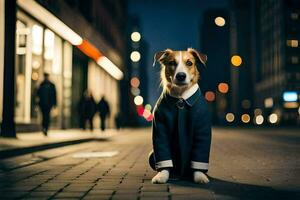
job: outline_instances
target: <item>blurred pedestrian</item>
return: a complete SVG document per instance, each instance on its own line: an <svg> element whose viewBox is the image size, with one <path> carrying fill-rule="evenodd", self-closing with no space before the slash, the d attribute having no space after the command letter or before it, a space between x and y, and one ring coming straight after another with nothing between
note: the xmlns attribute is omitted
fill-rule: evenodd
<svg viewBox="0 0 300 200"><path fill-rule="evenodd" d="M96 103L93 97L92 93L87 90L83 93L83 94L80 100L78 108L79 108L80 125L80 129L81 127L84 131L86 128L86 122L88 121L90 126L90 130L93 131L93 120L96 110Z"/></svg>
<svg viewBox="0 0 300 200"><path fill-rule="evenodd" d="M49 80L49 75L48 73L44 73L44 79L40 85L37 90L38 104L41 110L42 114L42 126L44 135L47 136L47 134L50 122L50 115L51 109L57 105L56 93L56 89L54 84Z"/></svg>
<svg viewBox="0 0 300 200"><path fill-rule="evenodd" d="M106 126L105 127L106 117L109 117L110 113L110 108L108 102L106 101L104 96L103 95L99 103L98 104L98 110L100 115L101 125L101 130L104 131Z"/></svg>

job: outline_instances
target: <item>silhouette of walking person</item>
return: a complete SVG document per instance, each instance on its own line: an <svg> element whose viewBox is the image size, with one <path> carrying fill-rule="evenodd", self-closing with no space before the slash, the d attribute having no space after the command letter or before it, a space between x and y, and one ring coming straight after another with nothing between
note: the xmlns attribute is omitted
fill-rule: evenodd
<svg viewBox="0 0 300 200"><path fill-rule="evenodd" d="M81 127L84 131L86 128L86 121L88 121L90 125L90 130L93 131L93 121L94 115L96 111L96 103L93 97L92 93L87 90L86 90L82 96L81 100L80 100L78 108L79 108L80 124L80 129Z"/></svg>
<svg viewBox="0 0 300 200"><path fill-rule="evenodd" d="M106 101L104 96L103 95L99 103L98 104L98 110L100 115L101 125L101 130L104 131L106 126L105 127L106 116L107 118L110 114L110 108L108 102Z"/></svg>
<svg viewBox="0 0 300 200"><path fill-rule="evenodd" d="M44 79L40 85L37 91L38 100L38 104L42 113L42 126L44 135L47 136L47 134L50 122L50 113L52 108L57 105L56 93L56 89L54 84L49 80L49 75L48 73L44 73Z"/></svg>

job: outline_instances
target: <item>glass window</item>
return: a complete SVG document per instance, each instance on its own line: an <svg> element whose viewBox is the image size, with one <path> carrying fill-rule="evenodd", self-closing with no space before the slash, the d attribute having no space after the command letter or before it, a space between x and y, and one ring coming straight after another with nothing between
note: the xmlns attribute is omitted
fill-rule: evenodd
<svg viewBox="0 0 300 200"><path fill-rule="evenodd" d="M42 53L42 44L43 32L43 28L40 26L35 24L34 26L33 24L32 31L32 53L37 55L41 55Z"/></svg>
<svg viewBox="0 0 300 200"><path fill-rule="evenodd" d="M298 40L293 39L291 40L287 40L287 46L292 47L298 47L298 42L299 44Z"/></svg>
<svg viewBox="0 0 300 200"><path fill-rule="evenodd" d="M28 70L26 67L26 63L28 58L28 54L27 39L30 32L30 30L25 23L19 20L17 20L16 27L16 58L15 62L16 78L16 86L15 91L16 89L15 104L15 118L17 122L21 121L22 122L29 122L30 118L29 119L28 106L26 105L29 101L28 96L27 97L26 92L30 86L27 80L26 75L26 74Z"/></svg>

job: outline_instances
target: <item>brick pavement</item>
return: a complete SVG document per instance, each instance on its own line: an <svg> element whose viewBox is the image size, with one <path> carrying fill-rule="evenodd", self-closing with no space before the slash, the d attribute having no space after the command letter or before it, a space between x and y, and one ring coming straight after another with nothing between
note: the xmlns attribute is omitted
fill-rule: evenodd
<svg viewBox="0 0 300 200"><path fill-rule="evenodd" d="M198 185L184 181L171 181L167 184L159 185L154 185L149 182L155 173L148 167L147 156L151 146L151 138L149 129L124 130L109 141L97 141L49 150L41 151L34 154L0 160L0 166L2 170L0 174L0 183L1 199L109 199L132 200L136 199L147 200L165 199L169 200L192 199L274 199L299 199L299 144L299 136L294 133L283 134L274 132L270 133L260 133L249 130L214 129L209 176L211 181L208 185ZM83 152L97 152L99 151L119 151L118 155L108 158L73 158L74 153ZM24 162L28 165L19 165Z"/></svg>

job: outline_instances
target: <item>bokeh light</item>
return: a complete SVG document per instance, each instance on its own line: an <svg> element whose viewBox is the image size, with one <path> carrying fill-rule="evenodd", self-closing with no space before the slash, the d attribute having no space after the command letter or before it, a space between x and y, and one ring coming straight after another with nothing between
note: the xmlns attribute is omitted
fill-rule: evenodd
<svg viewBox="0 0 300 200"><path fill-rule="evenodd" d="M130 56L130 57L133 62L138 62L140 60L141 56L139 52L137 51L133 51Z"/></svg>
<svg viewBox="0 0 300 200"><path fill-rule="evenodd" d="M151 112L149 110L145 109L144 108L143 116L146 120L151 114Z"/></svg>
<svg viewBox="0 0 300 200"><path fill-rule="evenodd" d="M153 114L149 114L151 115L147 118L145 119L148 121L152 121L154 117Z"/></svg>
<svg viewBox="0 0 300 200"><path fill-rule="evenodd" d="M214 19L216 25L221 27L225 25L226 22L224 18L222 17L216 17L215 20Z"/></svg>
<svg viewBox="0 0 300 200"><path fill-rule="evenodd" d="M250 115L248 114L243 114L241 117L242 122L245 123L249 123L250 121Z"/></svg>
<svg viewBox="0 0 300 200"><path fill-rule="evenodd" d="M262 110L258 108L257 107L254 111L254 115L261 115L262 114Z"/></svg>
<svg viewBox="0 0 300 200"><path fill-rule="evenodd" d="M239 67L242 63L242 59L239 55L235 55L231 57L231 62L233 66Z"/></svg>
<svg viewBox="0 0 300 200"><path fill-rule="evenodd" d="M141 34L140 33L135 31L136 32L132 32L131 36L131 40L135 42L136 42L140 41L141 37Z"/></svg>
<svg viewBox="0 0 300 200"><path fill-rule="evenodd" d="M214 101L215 99L215 93L211 91L207 91L205 94L205 99L210 102Z"/></svg>
<svg viewBox="0 0 300 200"><path fill-rule="evenodd" d="M139 116L143 116L144 111L144 107L141 105L139 106L137 106L136 110L137 108L137 112Z"/></svg>
<svg viewBox="0 0 300 200"><path fill-rule="evenodd" d="M139 95L140 96L136 96L134 99L134 103L137 105L142 105L143 103L143 97Z"/></svg>
<svg viewBox="0 0 300 200"><path fill-rule="evenodd" d="M226 116L226 121L229 122L233 122L235 118L234 114L232 113L227 113Z"/></svg>
<svg viewBox="0 0 300 200"><path fill-rule="evenodd" d="M33 79L31 80L37 81L39 78L39 74L37 72L33 72L31 78Z"/></svg>
<svg viewBox="0 0 300 200"><path fill-rule="evenodd" d="M269 115L269 119L268 117L270 123L273 124L277 123L278 119L278 115L275 113L271 113L273 114Z"/></svg>
<svg viewBox="0 0 300 200"><path fill-rule="evenodd" d="M130 83L132 87L138 88L140 84L140 80L136 77L132 77L134 78L131 78Z"/></svg>
<svg viewBox="0 0 300 200"><path fill-rule="evenodd" d="M263 124L264 120L264 117L261 115L259 115L255 117L255 122L258 126L259 125Z"/></svg>
<svg viewBox="0 0 300 200"><path fill-rule="evenodd" d="M135 87L131 87L131 91L132 95L136 96L140 95L140 89Z"/></svg>
<svg viewBox="0 0 300 200"><path fill-rule="evenodd" d="M146 104L145 107L145 109L149 110L150 112L152 107L150 104Z"/></svg>
<svg viewBox="0 0 300 200"><path fill-rule="evenodd" d="M242 101L242 107L245 109L249 109L251 107L251 103L250 100L246 99Z"/></svg>
<svg viewBox="0 0 300 200"><path fill-rule="evenodd" d="M229 88L228 84L226 83L219 83L218 88L219 92L226 94L228 92Z"/></svg>

